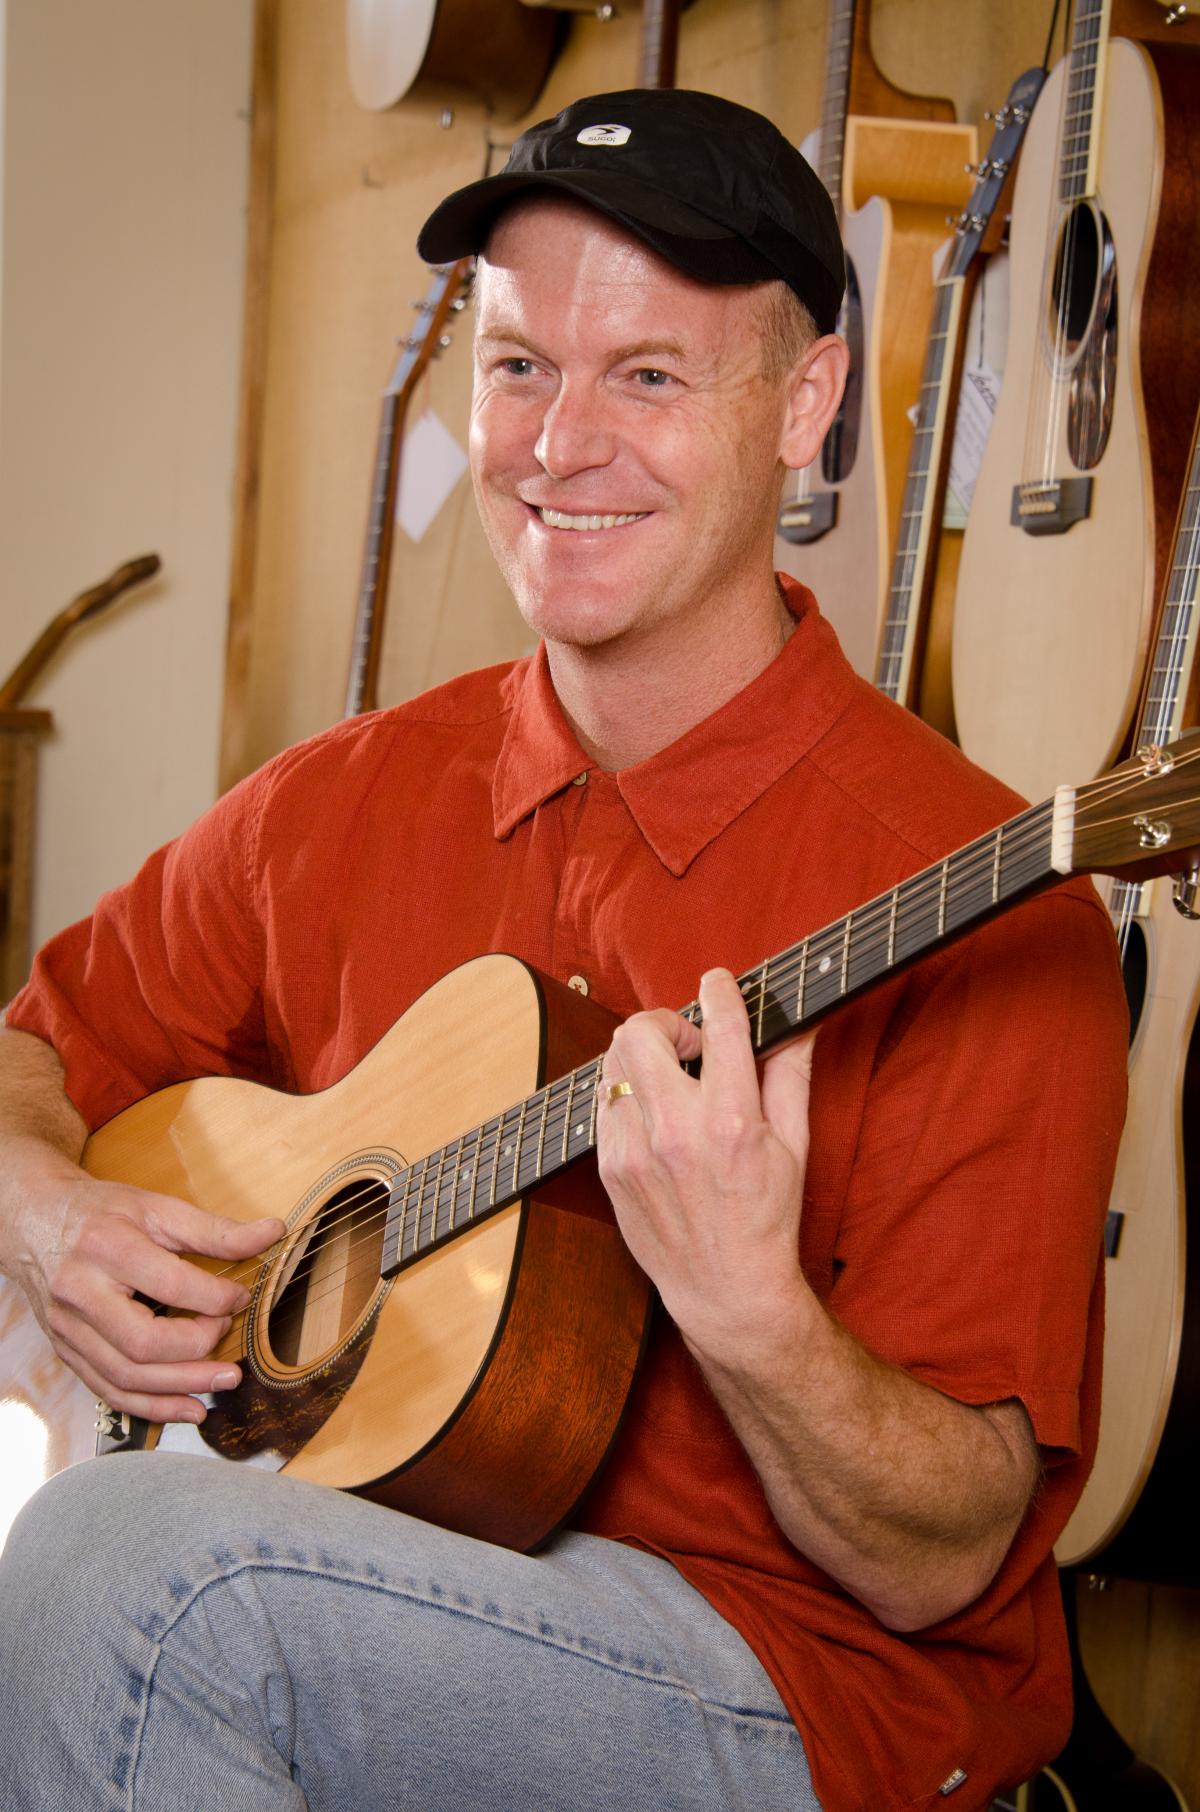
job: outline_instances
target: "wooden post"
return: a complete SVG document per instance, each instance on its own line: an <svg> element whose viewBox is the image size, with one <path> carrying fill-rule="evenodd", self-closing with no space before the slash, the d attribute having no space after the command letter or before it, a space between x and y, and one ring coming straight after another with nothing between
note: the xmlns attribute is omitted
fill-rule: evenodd
<svg viewBox="0 0 1200 1812"><path fill-rule="evenodd" d="M0 1002L7 1002L27 980L30 958L34 813L38 738L52 727L52 716L48 710L0 709Z"/></svg>

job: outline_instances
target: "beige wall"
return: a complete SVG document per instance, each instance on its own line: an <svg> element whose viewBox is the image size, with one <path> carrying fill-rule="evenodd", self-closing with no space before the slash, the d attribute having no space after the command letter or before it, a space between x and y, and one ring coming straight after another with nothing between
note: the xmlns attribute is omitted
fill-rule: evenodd
<svg viewBox="0 0 1200 1812"><path fill-rule="evenodd" d="M52 709L57 727L42 753L34 934L39 940L89 908L98 892L127 875L147 851L187 824L214 797L225 638L244 241L252 0L7 0L2 123L4 185L0 362L0 672L5 672L67 599L134 554L158 551L163 575L69 640L25 702Z"/></svg>

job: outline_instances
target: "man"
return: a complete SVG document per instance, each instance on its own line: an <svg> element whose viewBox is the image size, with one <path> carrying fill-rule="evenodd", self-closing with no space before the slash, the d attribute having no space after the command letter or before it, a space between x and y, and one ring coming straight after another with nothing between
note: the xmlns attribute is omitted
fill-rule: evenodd
<svg viewBox="0 0 1200 1812"><path fill-rule="evenodd" d="M197 1271L181 1252L245 1259L280 1234L80 1175L83 1134L150 1089L205 1070L316 1090L341 1077L440 973L484 949L508 949L627 1016L605 1055L598 1111L600 1174L625 1239L663 1303L624 1426L594 1490L540 1557L515 1556L334 1492L178 1456L112 1459L51 1483L18 1524L4 1578L4 1806L827 1807L980 1806L1051 1753L1064 1736L1070 1696L1051 1548L1085 1477L1097 1422L1097 1254L1124 1094L1123 1008L1106 918L1087 888L1061 888L894 979L757 1068L735 970L764 958L1011 814L1013 797L853 675L807 593L771 575L772 524L783 471L814 459L842 392L846 351L832 331L842 284L841 250L821 186L768 122L711 96L633 92L590 98L523 136L505 173L448 199L425 226L421 250L437 260L479 251L471 461L479 507L499 563L541 645L537 656L335 730L277 758L45 953L9 1015L3 1256L66 1360L110 1403L156 1420L201 1421L204 1394L237 1382L217 1344L246 1298L236 1282ZM702 1031L672 1013L701 972ZM156 1319L134 1292L192 1313ZM1069 1062L1066 1026L1089 1062Z"/></svg>

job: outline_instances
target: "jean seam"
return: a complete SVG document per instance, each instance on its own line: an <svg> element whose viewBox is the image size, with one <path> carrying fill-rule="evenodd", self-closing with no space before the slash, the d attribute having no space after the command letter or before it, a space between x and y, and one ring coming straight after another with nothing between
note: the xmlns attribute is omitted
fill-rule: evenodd
<svg viewBox="0 0 1200 1812"><path fill-rule="evenodd" d="M179 1602L171 1619L156 1633L142 1631L156 1647L156 1658L145 1683L144 1700L148 1700L151 1681L163 1643L176 1625L210 1589L247 1573L280 1573L329 1579L427 1609L445 1612L597 1666L621 1677L670 1690L697 1703L705 1712L726 1716L736 1722L761 1724L799 1741L792 1722L786 1715L761 1708L726 1705L667 1673L614 1662L609 1654L589 1652L582 1636L574 1643L554 1640L545 1630L530 1630L499 1615L489 1616L483 1611L411 1589L389 1585L331 1565L308 1566L291 1562L274 1562L258 1557L228 1567L196 1586L184 1602Z"/></svg>

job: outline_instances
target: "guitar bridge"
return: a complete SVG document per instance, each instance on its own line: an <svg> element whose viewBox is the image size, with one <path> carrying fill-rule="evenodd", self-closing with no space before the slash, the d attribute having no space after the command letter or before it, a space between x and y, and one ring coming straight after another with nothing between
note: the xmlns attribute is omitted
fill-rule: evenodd
<svg viewBox="0 0 1200 1812"><path fill-rule="evenodd" d="M110 1453L129 1451L145 1447L149 1426L147 1421L112 1408L97 1398L95 1428L97 1436L95 1451L98 1457Z"/></svg>
<svg viewBox="0 0 1200 1812"><path fill-rule="evenodd" d="M785 540L794 545L806 545L819 540L836 525L839 495L836 491L824 491L787 503L780 509L777 520L777 533Z"/></svg>
<svg viewBox="0 0 1200 1812"><path fill-rule="evenodd" d="M1010 523L1035 536L1064 534L1077 522L1086 519L1090 513L1092 482L1090 476L1034 483L1022 483L1013 487Z"/></svg>

